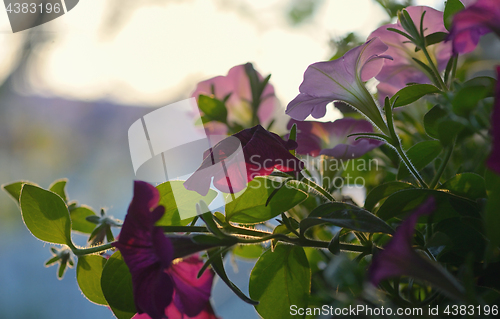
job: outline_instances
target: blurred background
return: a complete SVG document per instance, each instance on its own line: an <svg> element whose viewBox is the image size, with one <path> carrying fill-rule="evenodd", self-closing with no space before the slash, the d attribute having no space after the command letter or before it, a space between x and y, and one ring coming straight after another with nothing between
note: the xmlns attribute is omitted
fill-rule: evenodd
<svg viewBox="0 0 500 319"><path fill-rule="evenodd" d="M219 75L225 75L232 66L249 62L263 75L272 74L271 82L283 107L297 94L304 70L309 64L330 58L365 40L369 33L383 23L390 21L401 4L425 4L441 10L445 1L337 0L80 0L77 6L59 18L37 27L16 33L12 32L6 11L0 8L0 184L26 179L45 187L58 178L68 177L67 191L70 199L91 206L97 211L103 206L115 218L123 219L131 197L134 177L127 141L127 130L135 120L157 108L190 96L199 81ZM69 269L62 281L56 280L56 267L44 268L43 263L51 257L49 246L35 239L24 226L17 205L5 192L0 192L0 319L114 318L107 308L92 304L83 297L77 286L74 269ZM213 292L216 313L223 318L259 318L253 308L241 302L221 283L217 283ZM252 266L251 261L236 260L228 268L229 275L244 292L248 292L248 275Z"/></svg>

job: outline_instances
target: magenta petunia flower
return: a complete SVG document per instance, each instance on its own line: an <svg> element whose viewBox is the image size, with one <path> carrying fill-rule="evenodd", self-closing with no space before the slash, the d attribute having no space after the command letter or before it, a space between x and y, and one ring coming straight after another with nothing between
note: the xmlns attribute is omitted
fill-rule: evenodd
<svg viewBox="0 0 500 319"><path fill-rule="evenodd" d="M388 135L388 130L377 105L363 83L377 75L381 69L385 59L391 59L386 55L381 55L389 49L380 39L374 38L362 45L350 50L341 58L331 61L314 63L307 68L304 74L304 79L299 88L300 94L287 105L286 113L294 119L302 121L311 114L314 118L322 118L326 113L326 105L332 101L339 100L352 106L374 123L380 130Z"/></svg>
<svg viewBox="0 0 500 319"><path fill-rule="evenodd" d="M135 305L139 314L145 313L153 319L160 319L167 318L165 312L171 303L181 313L191 317L195 316L209 308L209 300L214 274L207 270L198 280L196 277L197 271L204 265L198 257L191 257L179 262L174 261L175 253L173 244L163 233L162 228L154 226L155 222L161 218L164 212L164 206L158 206L159 196L158 190L151 185L137 180L134 184L134 195L120 233L118 242L113 245L119 249L130 271L132 278Z"/></svg>
<svg viewBox="0 0 500 319"><path fill-rule="evenodd" d="M297 148L297 143L291 140L285 141L276 134L265 130L262 126L258 125L252 128L243 130L221 141L207 152L201 165L195 173L187 179L184 185L186 189L195 191L204 196L208 193L212 177L214 186L221 191L227 193L236 193L244 189L249 181L256 177L270 175L276 169L285 172L300 172L305 165L288 151ZM242 156L238 156L237 152L242 152ZM241 151L238 150L241 145Z"/></svg>
<svg viewBox="0 0 500 319"><path fill-rule="evenodd" d="M405 31L398 20L398 24L390 24L380 27L371 33L367 38L370 39L377 37L389 47L386 54L392 57L392 60L384 60L382 69L375 77L381 82L377 87L379 94L379 101L383 101L387 95L390 97L409 83L418 83L423 84L431 82L423 70L412 58L416 58L422 62L427 63L424 53L421 50L415 53L415 45L409 42L407 38L395 32L388 30L388 28L393 28L401 31ZM410 6L405 9L408 13L417 28L419 28L423 11L425 13L423 24L425 36L438 32L447 32L443 20L443 12L434 9L426 6ZM437 65L439 71L444 70L452 52L450 43L441 42L436 44L428 46L427 49L431 57Z"/></svg>
<svg viewBox="0 0 500 319"><path fill-rule="evenodd" d="M455 53L467 53L473 51L477 45L481 36L492 31L500 37L500 0L479 0L475 1L467 1L465 9L459 12L453 17L453 21L448 40L451 40L453 44L453 49Z"/></svg>
<svg viewBox="0 0 500 319"><path fill-rule="evenodd" d="M413 236L415 231L415 227L419 217L432 214L436 206L434 198L430 197L411 214L398 228L392 238L382 251L374 255L371 266L368 270L368 275L371 283L376 286L384 279L401 276L409 276L421 280L426 281L442 289L450 295L459 299L462 297L461 288L456 285L454 281L449 279L449 275L436 266L434 263L418 254L412 247Z"/></svg>
<svg viewBox="0 0 500 319"><path fill-rule="evenodd" d="M489 157L487 161L487 166L492 170L499 174L500 174L500 79L500 66L497 66L496 70L497 72L497 76L496 95L492 115L491 125L492 145L492 149Z"/></svg>
<svg viewBox="0 0 500 319"><path fill-rule="evenodd" d="M229 123L236 123L244 127L248 127L252 126L252 109L251 105L252 97L250 82L245 70L245 65L237 65L230 69L226 76L218 76L198 83L196 89L191 95L198 100L199 95L211 96L223 101L229 94L229 98L226 102ZM272 115L279 107L279 102L275 96L274 87L268 82L262 94L262 101L259 107L257 115L261 124L269 124L272 119ZM223 123L213 122L205 124L209 134L216 135L223 135L227 134L227 128ZM259 79L263 81L263 77L257 72Z"/></svg>
<svg viewBox="0 0 500 319"><path fill-rule="evenodd" d="M384 142L372 139L364 138L356 140L356 136L347 137L349 134L358 133L373 133L373 128L371 123L365 120L358 120L351 118L344 118L331 122L299 121L291 119L288 124L289 130L293 124L297 124L297 140L298 145L296 152L299 154L314 156L323 155L332 156L338 159L349 159L358 158L373 149L383 144Z"/></svg>

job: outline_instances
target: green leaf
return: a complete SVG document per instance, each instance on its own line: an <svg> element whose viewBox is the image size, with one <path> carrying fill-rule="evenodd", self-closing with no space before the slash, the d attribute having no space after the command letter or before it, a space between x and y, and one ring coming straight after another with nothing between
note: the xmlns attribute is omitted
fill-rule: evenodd
<svg viewBox="0 0 500 319"><path fill-rule="evenodd" d="M70 216L72 224L72 228L74 231L78 231L83 233L90 234L92 233L96 226L96 224L91 222L87 220L87 217L92 216L99 218L92 210L90 207L84 206L78 206L80 207L70 208Z"/></svg>
<svg viewBox="0 0 500 319"><path fill-rule="evenodd" d="M491 87L480 85L475 85L473 86L468 86L464 87L457 92L454 97L452 101L453 112L458 115L462 116L466 116L478 105L479 101L483 99L489 95L491 91Z"/></svg>
<svg viewBox="0 0 500 319"><path fill-rule="evenodd" d="M429 84L413 84L415 85L410 85L400 90L396 93L394 95L390 100L391 106L394 102L394 106L395 107L399 107L407 105L416 101L425 95L430 94L438 93L441 91L433 85ZM398 98L395 103L396 96Z"/></svg>
<svg viewBox="0 0 500 319"><path fill-rule="evenodd" d="M336 202L334 203L327 203L319 206L311 212L307 218L303 219L300 223L300 228L301 234L304 234L307 229L313 226L326 223L341 227L347 228L353 230L372 233L378 232L390 234L394 232L393 229L382 220L368 211L359 207L349 204Z"/></svg>
<svg viewBox="0 0 500 319"><path fill-rule="evenodd" d="M311 282L311 273L308 261L305 253L302 247L288 245L278 244L273 252L270 250L266 251L258 260L251 273L249 285L250 296L254 299L259 300L259 304L255 307L258 313L264 318L296 318L290 314L290 308L293 304L299 308L306 308L310 292Z"/></svg>
<svg viewBox="0 0 500 319"><path fill-rule="evenodd" d="M23 219L27 227L34 236L44 241L59 244L64 244L72 246L71 237L71 222L67 206L61 197L52 192L33 185L25 184L22 189L20 197L20 204Z"/></svg>
<svg viewBox="0 0 500 319"><path fill-rule="evenodd" d="M25 184L36 185L36 184L26 181L18 181L20 182L15 182L10 184L2 185L2 188L15 200L17 204L19 204L21 191L23 185Z"/></svg>
<svg viewBox="0 0 500 319"><path fill-rule="evenodd" d="M65 177L64 179L60 179L55 181L49 186L49 190L57 194L58 195L66 202L68 201L67 195L65 190L66 182L67 184L67 180Z"/></svg>
<svg viewBox="0 0 500 319"><path fill-rule="evenodd" d="M432 216L433 222L437 222L449 218L463 216L479 217L479 210L475 202L457 196L451 193L437 190L425 189L416 189L407 189L399 191L389 196L377 211L377 216L384 220L387 220L394 217L404 217L420 205L431 195L436 201L436 209Z"/></svg>
<svg viewBox="0 0 500 319"><path fill-rule="evenodd" d="M103 257L96 255L87 255L85 256L80 256L78 259L76 274L78 284L83 294L91 301L97 304L104 305L108 304L103 294L101 286L101 278L103 270L107 260Z"/></svg>
<svg viewBox="0 0 500 319"><path fill-rule="evenodd" d="M459 11L464 9L464 6L461 1L457 0L449 0L447 1L446 2L445 7L443 15L443 21L446 28L449 31L451 27L452 21L453 16Z"/></svg>
<svg viewBox="0 0 500 319"><path fill-rule="evenodd" d="M281 183L272 180L267 178L257 177L250 182L243 194L232 201L226 204L226 220L239 223L259 223L270 219L292 208L309 197L304 191L294 188L289 185L286 185L276 192L266 207L266 202L268 198L275 190L281 186Z"/></svg>
<svg viewBox="0 0 500 319"><path fill-rule="evenodd" d="M477 174L473 173L463 173L456 175L442 185L441 185L440 189L445 189L456 195L468 198L474 200L481 198L486 198L486 189L485 182L483 177Z"/></svg>
<svg viewBox="0 0 500 319"><path fill-rule="evenodd" d="M196 192L185 189L182 181L169 181L156 186L160 194L160 198L159 205L163 205L165 208L165 213L161 219L155 224L158 226L187 226L197 214L196 205L201 199L206 203L210 203L217 196L217 192L211 189L206 196L201 196ZM179 207L182 212L183 216L179 214Z"/></svg>
<svg viewBox="0 0 500 319"><path fill-rule="evenodd" d="M407 151L407 155L413 164L417 171L421 171L424 167L431 163L442 151L442 146L440 142L436 140L432 140L430 141L426 141L420 142L414 145ZM410 173L404 162L401 162L399 168L397 176L398 180L404 179L410 176Z"/></svg>
<svg viewBox="0 0 500 319"><path fill-rule="evenodd" d="M225 123L227 122L227 109L224 103L214 98L203 95L198 96L198 106L200 110L204 113L204 117L214 121Z"/></svg>
<svg viewBox="0 0 500 319"><path fill-rule="evenodd" d="M365 202L365 209L371 212L378 202L394 193L403 189L416 188L412 184L404 182L397 181L393 181L378 186L373 189L367 196Z"/></svg>
<svg viewBox="0 0 500 319"><path fill-rule="evenodd" d="M234 255L235 255L242 258L249 259L254 259L258 258L262 255L263 249L261 245L259 244L255 244L251 245L238 245L234 247L232 251Z"/></svg>
<svg viewBox="0 0 500 319"><path fill-rule="evenodd" d="M448 34L449 33L443 32L436 32L425 36L425 42L426 46L428 46L436 44L442 42L447 38ZM415 52L417 52L421 49L417 47L415 48Z"/></svg>
<svg viewBox="0 0 500 319"><path fill-rule="evenodd" d="M131 319L137 312L134 301L133 293L132 278L128 267L125 263L122 256L118 250L110 257L104 266L101 279L101 284L102 292L108 304L118 319Z"/></svg>
<svg viewBox="0 0 500 319"><path fill-rule="evenodd" d="M459 121L459 119L454 120L450 120L444 119L439 122L438 127L438 137L441 143L445 146L450 145L455 142L456 136L464 129L465 125Z"/></svg>
<svg viewBox="0 0 500 319"><path fill-rule="evenodd" d="M436 105L424 115L424 127L428 135L434 138L439 138L438 129L439 124L440 120L444 119L448 114L448 112L441 106L440 105Z"/></svg>

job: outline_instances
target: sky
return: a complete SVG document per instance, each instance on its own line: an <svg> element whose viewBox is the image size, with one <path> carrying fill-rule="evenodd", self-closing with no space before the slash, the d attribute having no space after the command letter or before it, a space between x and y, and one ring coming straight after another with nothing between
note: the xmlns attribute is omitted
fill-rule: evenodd
<svg viewBox="0 0 500 319"><path fill-rule="evenodd" d="M287 23L285 13L290 1L280 0L249 0L231 1L225 0L143 1L141 7L129 1L82 0L73 10L41 27L38 35L50 38L35 52L36 57L30 70L28 81L20 86L21 93L48 96L60 96L72 99L89 100L110 100L122 104L157 106L188 97L194 89L198 81L218 75L225 75L232 66L251 61L262 74L272 74L272 82L283 106L296 96L304 71L309 64L330 58L332 52L327 40L355 30L363 39L387 17L382 9L372 0L325 0L313 22L294 27ZM0 80L6 73L15 58L14 50L19 44L23 32L12 34L5 11L0 11ZM423 4L439 3L442 1L417 1Z"/></svg>

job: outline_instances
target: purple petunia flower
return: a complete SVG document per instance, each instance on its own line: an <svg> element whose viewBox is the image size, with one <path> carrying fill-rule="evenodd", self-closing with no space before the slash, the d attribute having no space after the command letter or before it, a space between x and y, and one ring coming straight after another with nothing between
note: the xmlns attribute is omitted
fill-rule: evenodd
<svg viewBox="0 0 500 319"><path fill-rule="evenodd" d="M206 152L205 157L201 165L195 173L187 179L184 185L186 189L195 191L204 196L208 192L212 178L214 186L221 191L227 193L236 193L244 189L249 181L253 180L257 176L265 176L271 174L275 168L283 172L300 172L305 165L288 151L297 148L297 143L291 140L285 141L276 134L265 130L262 126L258 125L252 128L243 130L223 140ZM236 154L240 145L243 157Z"/></svg>
<svg viewBox="0 0 500 319"><path fill-rule="evenodd" d="M245 127L251 126L252 114L252 109L251 105L252 97L250 82L245 70L245 65L237 65L230 69L226 76L218 76L198 83L196 89L191 95L198 100L199 95L211 96L220 100L224 100L229 94L229 98L226 102L228 114L228 122L233 123L237 123ZM272 119L272 115L279 107L279 103L275 95L274 88L269 82L262 93L262 100L257 113L260 123L265 124L269 124ZM227 134L227 127L224 123L210 122L205 124L208 133L212 135L223 135ZM257 72L258 77L262 81L263 77Z"/></svg>
<svg viewBox="0 0 500 319"><path fill-rule="evenodd" d="M500 37L500 0L479 0L475 1L467 1L465 9L459 12L453 17L453 21L448 40L452 40L453 46L454 53L467 53L473 51L477 45L481 36L492 31Z"/></svg>
<svg viewBox="0 0 500 319"><path fill-rule="evenodd" d="M350 50L341 58L331 61L314 63L307 68L304 74L304 79L299 88L300 94L288 104L286 112L291 118L303 121L307 116L311 115L315 118L322 118L326 113L326 105L332 101L339 100L352 106L368 118L384 133L389 134L386 124L377 105L363 83L377 75L382 67L384 59L391 59L386 55L381 55L389 49L380 39L374 38L362 45Z"/></svg>
<svg viewBox="0 0 500 319"><path fill-rule="evenodd" d="M291 119L288 124L289 130L293 124L297 124L297 141L298 145L296 152L299 154L315 156L322 155L332 156L338 159L349 159L358 158L373 149L383 144L384 142L372 139L364 138L356 140L356 136L347 137L349 134L358 133L373 133L373 128L371 123L365 120L358 120L351 118L344 118L331 122L299 121Z"/></svg>
<svg viewBox="0 0 500 319"><path fill-rule="evenodd" d="M463 298L462 289L450 278L448 273L438 268L436 264L418 254L412 247L412 242L416 224L420 216L432 214L436 206L434 198L430 197L411 214L398 228L392 238L382 251L381 251L373 257L371 266L368 270L368 275L371 283L376 286L384 279L401 276L409 276L421 280L426 281L439 288L440 288L451 296L458 299Z"/></svg>
<svg viewBox="0 0 500 319"><path fill-rule="evenodd" d="M159 196L158 190L151 185L137 180L134 184L134 195L120 233L118 242L113 245L119 249L130 271L132 278L135 305L139 314L146 313L153 319L161 319L166 318L165 311L172 303L180 313L193 317L210 307L209 300L214 274L207 270L200 278L196 279L197 272L203 264L197 257L191 257L178 263L174 262L175 252L171 240L164 235L161 227L153 226L164 215L164 206L158 206Z"/></svg>
<svg viewBox="0 0 500 319"><path fill-rule="evenodd" d="M492 115L491 125L492 145L492 149L489 157L487 161L487 166L492 170L499 174L500 174L500 66L497 66L496 70L497 72L497 76L496 95Z"/></svg>
<svg viewBox="0 0 500 319"><path fill-rule="evenodd" d="M428 63L422 50L415 52L415 45L409 42L407 38L395 32L388 30L388 28L393 28L401 31L405 31L398 20L398 24L390 24L380 27L371 33L367 38L370 39L377 37L389 47L385 54L392 56L393 60L384 60L382 68L375 78L381 82L377 87L379 94L379 101L383 101L387 95L390 97L409 83L418 83L423 84L431 82L423 70L412 58L416 58L425 63ZM408 12L417 29L420 25L422 14L425 10L424 22L423 20L424 35L427 35L438 32L447 32L443 20L443 12L434 9L426 6L411 6L404 9ZM436 44L428 46L427 49L437 66L439 71L444 70L452 52L450 43L441 42Z"/></svg>

